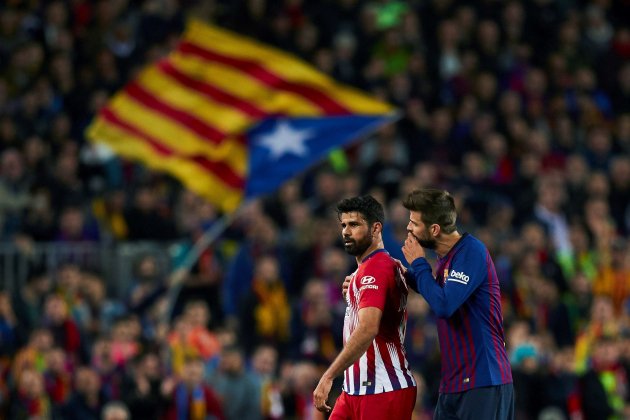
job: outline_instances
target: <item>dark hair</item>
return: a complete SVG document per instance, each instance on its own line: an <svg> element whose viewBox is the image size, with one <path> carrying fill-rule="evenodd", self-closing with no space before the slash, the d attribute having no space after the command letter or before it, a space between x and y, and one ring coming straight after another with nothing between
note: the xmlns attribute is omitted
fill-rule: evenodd
<svg viewBox="0 0 630 420"><path fill-rule="evenodd" d="M447 191L443 190L428 188L423 188L410 192L403 202L404 207L411 211L416 211L421 213L422 222L426 225L438 224L444 233L453 233L456 229L456 220L457 216L454 199Z"/></svg>
<svg viewBox="0 0 630 420"><path fill-rule="evenodd" d="M383 224L385 219L383 206L374 198L370 195L366 195L362 196L354 197L341 200L337 205L338 218L341 220L341 213L358 212L365 218L369 225L372 225L377 222Z"/></svg>

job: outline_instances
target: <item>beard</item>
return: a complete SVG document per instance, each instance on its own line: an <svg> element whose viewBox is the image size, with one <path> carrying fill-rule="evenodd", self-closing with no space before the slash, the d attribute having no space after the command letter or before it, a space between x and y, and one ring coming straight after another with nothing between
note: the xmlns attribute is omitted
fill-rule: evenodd
<svg viewBox="0 0 630 420"><path fill-rule="evenodd" d="M417 241L423 248L428 249L435 250L437 246L437 243L435 239L430 237L427 231L426 236L422 238L415 235L411 232L409 232Z"/></svg>
<svg viewBox="0 0 630 420"><path fill-rule="evenodd" d="M361 241L357 241L353 239L348 239L350 242L346 244L344 239L344 248L347 253L353 256L359 256L363 254L372 244L372 237L367 237Z"/></svg>

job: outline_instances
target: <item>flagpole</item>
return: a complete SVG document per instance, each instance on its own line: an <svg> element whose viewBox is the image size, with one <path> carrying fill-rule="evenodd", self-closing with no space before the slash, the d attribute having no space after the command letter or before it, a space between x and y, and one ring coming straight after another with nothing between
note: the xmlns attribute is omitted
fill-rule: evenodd
<svg viewBox="0 0 630 420"><path fill-rule="evenodd" d="M179 269L190 271L201 255L205 250L209 246L219 238L232 223L235 219L237 215L243 207L240 207L237 211L225 214L204 232L197 240L186 256L181 266Z"/></svg>
<svg viewBox="0 0 630 420"><path fill-rule="evenodd" d="M191 269L198 260L203 252L223 234L241 212L247 207L247 203L240 205L236 211L226 213L204 232L195 242L193 246L186 255L182 264L172 272L169 279L167 295L168 295L168 308L164 314L163 321L168 323L172 315L176 300Z"/></svg>

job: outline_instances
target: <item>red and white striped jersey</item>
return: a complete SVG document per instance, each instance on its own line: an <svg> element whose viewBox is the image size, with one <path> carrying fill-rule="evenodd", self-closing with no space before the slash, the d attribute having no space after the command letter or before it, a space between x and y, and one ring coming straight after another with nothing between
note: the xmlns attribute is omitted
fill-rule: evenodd
<svg viewBox="0 0 630 420"><path fill-rule="evenodd" d="M347 305L344 323L343 339L345 344L358 324L358 313L361 308L376 307L383 311L378 333L367 351L352 365L344 373L344 391L351 395L366 395L382 393L410 387L416 384L410 371L403 344L405 337L407 314L406 308L408 289L400 268L384 249L380 249L367 256L360 264L357 270L353 273L346 297Z"/></svg>

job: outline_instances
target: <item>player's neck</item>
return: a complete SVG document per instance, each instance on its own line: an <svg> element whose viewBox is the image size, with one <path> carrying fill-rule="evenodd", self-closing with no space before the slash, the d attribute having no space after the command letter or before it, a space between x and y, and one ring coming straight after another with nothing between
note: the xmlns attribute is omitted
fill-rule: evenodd
<svg viewBox="0 0 630 420"><path fill-rule="evenodd" d="M357 256L356 260L358 265L368 256L374 252L380 249L384 249L384 245L382 240L377 240L379 241L374 241L370 247L360 256Z"/></svg>
<svg viewBox="0 0 630 420"><path fill-rule="evenodd" d="M442 234L437 240L437 245L435 251L438 256L442 258L452 249L454 245L458 242L462 235L457 232L459 231L455 231L449 234Z"/></svg>

